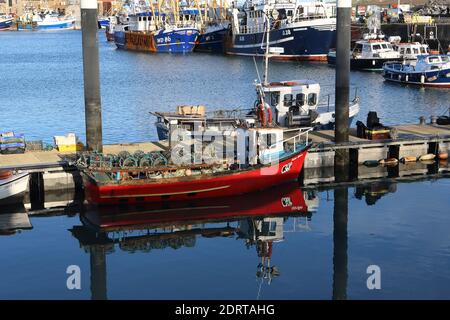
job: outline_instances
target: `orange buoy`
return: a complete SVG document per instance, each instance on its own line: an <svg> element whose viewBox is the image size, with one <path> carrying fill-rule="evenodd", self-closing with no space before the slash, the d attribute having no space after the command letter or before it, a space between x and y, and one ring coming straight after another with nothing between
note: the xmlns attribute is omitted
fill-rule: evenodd
<svg viewBox="0 0 450 320"><path fill-rule="evenodd" d="M385 165L396 165L398 163L398 159L394 158L386 158L388 159L383 159L379 161L380 164Z"/></svg>
<svg viewBox="0 0 450 320"><path fill-rule="evenodd" d="M404 163L409 162L415 162L417 161L417 157L411 156L406 156L400 159L400 161Z"/></svg>
<svg viewBox="0 0 450 320"><path fill-rule="evenodd" d="M12 176L12 172L10 171L4 170L0 170L0 180L2 180L10 178Z"/></svg>
<svg viewBox="0 0 450 320"><path fill-rule="evenodd" d="M446 152L441 152L438 154L438 158L441 160L447 160L448 158L448 153Z"/></svg>

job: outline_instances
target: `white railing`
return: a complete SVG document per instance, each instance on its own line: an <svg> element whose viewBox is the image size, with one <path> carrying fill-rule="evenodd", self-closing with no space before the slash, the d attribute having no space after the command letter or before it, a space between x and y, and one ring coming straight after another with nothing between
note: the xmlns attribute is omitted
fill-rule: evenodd
<svg viewBox="0 0 450 320"><path fill-rule="evenodd" d="M302 128L288 129L283 131L283 133L285 132L289 132L298 130L298 134L286 139L282 140L283 144L288 142L289 141L293 140L294 152L296 152L296 145L302 141L301 139L303 135L304 137L305 135L305 143L308 144L309 140L309 132L313 130L313 128L312 127L308 127L306 128Z"/></svg>

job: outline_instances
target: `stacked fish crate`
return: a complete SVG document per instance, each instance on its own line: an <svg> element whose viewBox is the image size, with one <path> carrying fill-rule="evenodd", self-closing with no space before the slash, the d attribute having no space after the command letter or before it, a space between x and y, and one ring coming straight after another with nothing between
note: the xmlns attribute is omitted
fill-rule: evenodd
<svg viewBox="0 0 450 320"><path fill-rule="evenodd" d="M25 153L25 139L23 134L14 134L14 132L6 132L1 134L0 135L0 152L3 154Z"/></svg>

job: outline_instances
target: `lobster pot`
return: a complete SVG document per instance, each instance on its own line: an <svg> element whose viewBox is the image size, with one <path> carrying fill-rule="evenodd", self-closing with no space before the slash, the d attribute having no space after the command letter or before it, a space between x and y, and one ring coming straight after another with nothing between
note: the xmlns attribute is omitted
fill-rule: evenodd
<svg viewBox="0 0 450 320"><path fill-rule="evenodd" d="M23 153L25 152L25 142L24 135L22 134L15 134L12 132L8 132L0 135L0 151L2 154Z"/></svg>
<svg viewBox="0 0 450 320"><path fill-rule="evenodd" d="M43 142L42 140L38 140L36 141L26 141L26 151L42 151L43 149Z"/></svg>

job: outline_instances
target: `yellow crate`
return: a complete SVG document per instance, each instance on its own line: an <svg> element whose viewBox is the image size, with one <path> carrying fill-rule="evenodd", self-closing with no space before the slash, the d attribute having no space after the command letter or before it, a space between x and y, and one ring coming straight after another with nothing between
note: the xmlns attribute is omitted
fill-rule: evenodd
<svg viewBox="0 0 450 320"><path fill-rule="evenodd" d="M58 145L58 151L61 152L72 152L83 151L84 149L84 145L81 143L76 143L78 144L62 145Z"/></svg>

